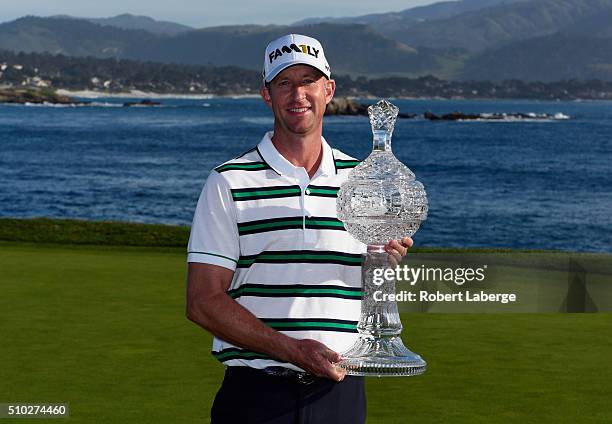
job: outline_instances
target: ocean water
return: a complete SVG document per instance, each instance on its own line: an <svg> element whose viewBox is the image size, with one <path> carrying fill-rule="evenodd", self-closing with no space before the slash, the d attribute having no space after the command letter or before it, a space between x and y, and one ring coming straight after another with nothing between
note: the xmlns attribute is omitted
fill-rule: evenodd
<svg viewBox="0 0 612 424"><path fill-rule="evenodd" d="M537 122L433 122L422 119L398 120L393 139L393 150L398 158L410 167L427 189L430 206L429 218L413 238L421 246L479 246L612 252L612 102L465 101L396 100L401 112L422 114L426 109L438 114L459 110L465 112L505 112L564 113L572 118L568 120ZM98 99L92 107L20 106L0 105L0 217L53 217L177 224L189 224L201 189L211 168L253 147L273 124L271 113L259 99L163 99L161 108L120 108L123 99ZM362 160L371 150L371 133L367 117L326 117L323 134L332 145Z"/></svg>

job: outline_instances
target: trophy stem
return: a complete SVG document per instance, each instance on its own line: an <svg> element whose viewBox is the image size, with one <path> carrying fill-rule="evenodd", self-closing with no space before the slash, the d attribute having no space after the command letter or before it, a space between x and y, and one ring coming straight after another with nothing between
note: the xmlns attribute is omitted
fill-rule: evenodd
<svg viewBox="0 0 612 424"><path fill-rule="evenodd" d="M409 376L422 374L426 369L426 362L417 354L412 352L404 346L400 337L402 326L396 302L390 301L388 295L395 294L395 277L388 278L395 274L389 265L389 257L382 245L368 245L367 253L363 255L362 272L362 286L363 294L360 320L357 328L360 334L358 341L347 351L342 354L342 360L338 365L347 370L348 375L373 376Z"/></svg>
<svg viewBox="0 0 612 424"><path fill-rule="evenodd" d="M392 132L385 130L373 130L373 151L391 151L391 146Z"/></svg>

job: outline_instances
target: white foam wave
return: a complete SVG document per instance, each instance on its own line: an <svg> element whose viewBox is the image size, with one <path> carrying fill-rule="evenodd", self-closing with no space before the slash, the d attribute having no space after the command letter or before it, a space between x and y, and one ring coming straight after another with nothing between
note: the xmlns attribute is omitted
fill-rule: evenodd
<svg viewBox="0 0 612 424"><path fill-rule="evenodd" d="M459 119L456 121L465 122L473 121L478 122L550 122L570 119L570 116L560 112L553 114L540 114L532 112L521 114L491 113L481 113L479 118L475 119Z"/></svg>
<svg viewBox="0 0 612 424"><path fill-rule="evenodd" d="M66 104L60 104L47 102L39 103L35 103L25 102L22 106L33 107L40 107L63 108L68 108L91 107L123 107L123 104L119 103L101 102L82 103Z"/></svg>
<svg viewBox="0 0 612 424"><path fill-rule="evenodd" d="M115 93L111 93L89 90L75 90L57 89L57 94L83 98L147 98L151 99L155 98L157 99L161 98L172 99L211 99L215 96L208 94L163 94L150 92L146 92L138 90L132 90L129 92Z"/></svg>
<svg viewBox="0 0 612 424"><path fill-rule="evenodd" d="M130 104L125 107L136 108L155 108L164 107L163 105L159 104L142 104L137 103L133 104ZM123 106L125 105L121 105L119 106Z"/></svg>
<svg viewBox="0 0 612 424"><path fill-rule="evenodd" d="M241 123L242 122L259 125L261 124L264 125L269 125L274 123L274 119L271 117L245 117L240 119Z"/></svg>
<svg viewBox="0 0 612 424"><path fill-rule="evenodd" d="M44 107L65 108L71 108L79 106L76 104L58 104L46 102L40 103L34 103L27 102L23 103L23 106L32 107Z"/></svg>
<svg viewBox="0 0 612 424"><path fill-rule="evenodd" d="M229 98L234 99L258 99L262 97L258 94L243 94L241 95L235 95L229 96Z"/></svg>
<svg viewBox="0 0 612 424"><path fill-rule="evenodd" d="M90 103L90 106L97 107L123 107L123 104L119 103L101 102L94 102Z"/></svg>

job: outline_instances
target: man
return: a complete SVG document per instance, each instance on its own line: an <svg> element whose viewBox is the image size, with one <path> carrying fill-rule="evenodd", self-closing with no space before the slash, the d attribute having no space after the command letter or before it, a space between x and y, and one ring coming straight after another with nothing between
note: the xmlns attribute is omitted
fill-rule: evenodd
<svg viewBox="0 0 612 424"><path fill-rule="evenodd" d="M322 120L326 106L334 96L335 86L321 44L313 38L292 34L271 42L265 51L264 80L260 95L275 115L274 131L267 133L255 148L215 169L209 176L196 208L189 245L188 262L187 317L214 334L213 353L227 368L223 384L216 397L211 412L212 423L345 423L356 424L365 422L366 408L363 377L345 377L344 371L333 365L341 359L339 353L349 348L356 339L360 307L360 255L366 248L345 231L336 214L336 192L356 163L354 159L330 147L322 136ZM391 242L385 248L398 262L412 244L410 237Z"/></svg>

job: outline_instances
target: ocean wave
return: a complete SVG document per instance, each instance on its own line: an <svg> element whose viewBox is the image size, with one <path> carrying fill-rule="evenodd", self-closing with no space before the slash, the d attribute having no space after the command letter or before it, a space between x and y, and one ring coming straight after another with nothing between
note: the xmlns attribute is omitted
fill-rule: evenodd
<svg viewBox="0 0 612 424"><path fill-rule="evenodd" d="M271 117L242 117L244 118L240 118L240 122L259 125L269 125L274 123L274 119Z"/></svg>
<svg viewBox="0 0 612 424"><path fill-rule="evenodd" d="M119 103L103 102L94 102L90 103L90 106L97 107L123 107L123 104Z"/></svg>
<svg viewBox="0 0 612 424"><path fill-rule="evenodd" d="M109 93L90 90L74 90L58 89L57 94L66 95L74 97L87 98L140 98L144 99L149 98L164 99L162 98L171 99L211 99L216 97L210 94L162 94L150 92L145 92L138 90L133 90L129 92L115 93Z"/></svg>
<svg viewBox="0 0 612 424"><path fill-rule="evenodd" d="M21 106L32 107L40 107L63 108L68 108L91 107L123 107L122 103L101 102L79 103L62 104L46 102L40 103L34 103L26 102ZM22 104L17 104L15 105L19 106Z"/></svg>
<svg viewBox="0 0 612 424"><path fill-rule="evenodd" d="M65 108L72 108L80 106L81 105L73 104L59 104L46 102L40 103L34 103L26 102L21 105L28 107L44 107Z"/></svg>
<svg viewBox="0 0 612 424"><path fill-rule="evenodd" d="M471 120L481 122L541 122L566 120L570 119L570 116L560 112L552 114L540 114L532 112L522 113L518 114L512 113L509 114L505 113L481 113L480 118L474 119L460 119L457 121L465 122Z"/></svg>

